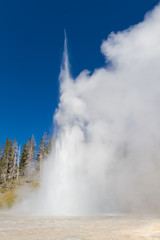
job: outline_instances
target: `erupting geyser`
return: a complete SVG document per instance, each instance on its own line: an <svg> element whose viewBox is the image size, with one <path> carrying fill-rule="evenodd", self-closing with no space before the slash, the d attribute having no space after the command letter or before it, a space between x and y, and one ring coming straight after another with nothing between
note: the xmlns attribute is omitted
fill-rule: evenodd
<svg viewBox="0 0 160 240"><path fill-rule="evenodd" d="M74 80L70 74L67 50L66 39L65 40L64 60L61 71L60 78L60 102L57 110L54 119L58 128L54 148L44 167L40 190L34 208L39 214L54 215L98 215L110 213L139 212L146 213L160 211L160 5L146 15L144 21L122 32L115 33L111 33L107 40L102 43L101 50L107 61L106 68L96 69L92 75L86 69Z"/></svg>

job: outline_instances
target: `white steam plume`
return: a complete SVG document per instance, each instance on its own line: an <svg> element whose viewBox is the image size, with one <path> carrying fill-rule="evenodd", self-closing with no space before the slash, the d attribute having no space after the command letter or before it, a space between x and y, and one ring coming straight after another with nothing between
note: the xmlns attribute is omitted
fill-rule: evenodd
<svg viewBox="0 0 160 240"><path fill-rule="evenodd" d="M45 165L43 175L41 187L38 199L37 209L41 214L62 215L89 215L125 212L138 212L149 213L160 211L160 5L146 15L144 21L122 32L115 33L111 33L107 40L102 43L101 50L105 57L107 63L110 62L106 67L94 71L92 75L86 70L81 73L76 79L73 80L69 72L69 68L66 38L65 39L64 61L60 77L61 82L60 91L60 101L58 109L54 117L55 121L58 126L58 133L53 151Z"/></svg>

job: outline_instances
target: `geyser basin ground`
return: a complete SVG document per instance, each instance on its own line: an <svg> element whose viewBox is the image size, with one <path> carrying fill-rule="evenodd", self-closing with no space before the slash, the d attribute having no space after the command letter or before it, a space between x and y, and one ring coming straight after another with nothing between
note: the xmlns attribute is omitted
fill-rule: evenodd
<svg viewBox="0 0 160 240"><path fill-rule="evenodd" d="M142 240L146 239L151 240L160 240L160 217L137 217L115 216L91 217L29 217L31 216L26 217L22 216L14 215L6 211L7 212L0 212L0 239L3 240L44 240L129 240Z"/></svg>

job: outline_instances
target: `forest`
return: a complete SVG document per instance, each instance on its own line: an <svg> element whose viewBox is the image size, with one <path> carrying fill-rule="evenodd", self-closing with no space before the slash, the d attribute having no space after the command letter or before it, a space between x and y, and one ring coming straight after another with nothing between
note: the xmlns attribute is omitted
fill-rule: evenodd
<svg viewBox="0 0 160 240"><path fill-rule="evenodd" d="M17 185L18 183L23 181L28 182L35 181L35 177L37 182L38 181L40 176L43 163L46 159L48 155L51 151L51 147L53 143L53 137L51 137L45 132L42 137L40 141L39 146L36 146L36 144L34 136L30 138L24 143L22 148L19 146L16 140L13 140L13 141L9 138L6 139L5 144L2 143L0 147L0 188L3 189L9 188L9 186Z"/></svg>

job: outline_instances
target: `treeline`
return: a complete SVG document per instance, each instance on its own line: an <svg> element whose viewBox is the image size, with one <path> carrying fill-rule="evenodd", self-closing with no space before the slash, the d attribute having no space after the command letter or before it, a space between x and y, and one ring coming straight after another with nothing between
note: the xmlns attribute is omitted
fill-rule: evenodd
<svg viewBox="0 0 160 240"><path fill-rule="evenodd" d="M25 142L22 148L18 145L16 140L13 140L13 141L9 138L7 138L5 144L0 145L0 185L4 187L7 186L8 182L14 181L15 179L20 180L18 179L24 178L29 181L30 180L31 180L33 176L39 176L42 168L43 162L51 151L52 146L53 142L53 138L52 138L45 132L42 137L40 141L37 152L36 149L36 145L35 140L33 135L31 139L30 137L27 142Z"/></svg>

